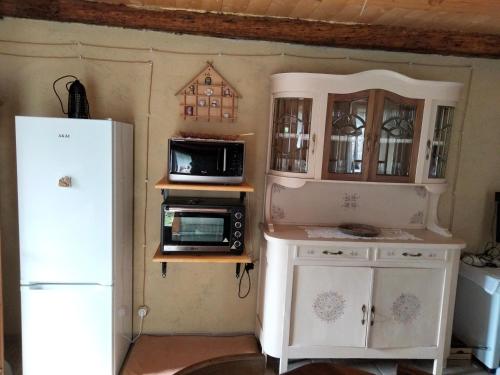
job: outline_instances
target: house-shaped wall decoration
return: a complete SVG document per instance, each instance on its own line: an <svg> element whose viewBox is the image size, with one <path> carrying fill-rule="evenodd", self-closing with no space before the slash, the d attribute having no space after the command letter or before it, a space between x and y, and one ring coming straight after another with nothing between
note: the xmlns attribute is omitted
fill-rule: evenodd
<svg viewBox="0 0 500 375"><path fill-rule="evenodd" d="M237 112L238 100L241 96L225 78L219 73L215 69L211 63L207 61L207 66L181 89L176 94L180 100L180 111L182 118L187 119L213 121L234 121L237 117Z"/></svg>

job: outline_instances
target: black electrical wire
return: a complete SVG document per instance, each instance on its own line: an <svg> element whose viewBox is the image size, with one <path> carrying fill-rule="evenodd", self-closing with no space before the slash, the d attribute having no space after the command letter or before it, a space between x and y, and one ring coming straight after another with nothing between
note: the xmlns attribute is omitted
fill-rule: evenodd
<svg viewBox="0 0 500 375"><path fill-rule="evenodd" d="M499 244L494 242L487 242L484 247L482 252L478 254L465 253L461 258L462 262L468 265L481 268L484 267L499 267L500 259L500 251Z"/></svg>
<svg viewBox="0 0 500 375"><path fill-rule="evenodd" d="M68 114L68 112L65 112L64 109L62 101L60 97L57 92L55 87L56 83L62 79L67 78L74 78L76 81L78 78L72 75L66 75L56 79L53 83L53 90L57 97L60 103L63 114ZM68 84L69 84L75 81L70 81L66 83L66 87L68 90Z"/></svg>
<svg viewBox="0 0 500 375"><path fill-rule="evenodd" d="M251 268L250 265L251 263L245 265L244 269L239 281L238 292L238 297L242 299L246 298L249 294L251 289L251 281L249 273L249 270L253 268L253 263ZM248 289L244 295L242 295L241 290L242 283L243 277L245 274L246 272L248 279Z"/></svg>

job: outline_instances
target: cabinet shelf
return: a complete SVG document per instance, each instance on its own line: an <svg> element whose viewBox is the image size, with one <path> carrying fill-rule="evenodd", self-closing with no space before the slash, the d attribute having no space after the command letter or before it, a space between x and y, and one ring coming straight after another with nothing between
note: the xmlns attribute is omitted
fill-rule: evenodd
<svg viewBox="0 0 500 375"><path fill-rule="evenodd" d="M280 138L289 139L293 139L302 138L302 140L307 141L309 140L309 134L305 134L287 133L275 133L276 136Z"/></svg>
<svg viewBox="0 0 500 375"><path fill-rule="evenodd" d="M155 185L156 189L183 190L211 191L239 192L254 192L254 188L246 182L236 185L210 184L193 184L185 183L171 182L168 178L168 176L164 176L163 178L158 181Z"/></svg>
<svg viewBox="0 0 500 375"><path fill-rule="evenodd" d="M188 97L199 98L203 99L208 98L224 98L231 99L232 97L233 96L225 95L202 93L204 92L196 94L187 94L184 96ZM180 103L180 105L185 105L182 103Z"/></svg>
<svg viewBox="0 0 500 375"><path fill-rule="evenodd" d="M228 109L237 109L237 107L235 104L234 106L230 105L226 105L220 106L222 105L215 106L209 105L211 104L200 105L194 102L192 106L195 108L201 109L210 107L212 109L221 109L219 108ZM179 106L183 108L190 105L190 104L179 103ZM206 99L204 98L203 98L201 99Z"/></svg>
<svg viewBox="0 0 500 375"><path fill-rule="evenodd" d="M209 254L209 255L202 254L200 255L166 255L161 252L160 246L158 246L157 250L153 258L153 262L162 263L166 262L171 263L219 263L242 264L252 263L252 260L248 254L244 252L240 255Z"/></svg>

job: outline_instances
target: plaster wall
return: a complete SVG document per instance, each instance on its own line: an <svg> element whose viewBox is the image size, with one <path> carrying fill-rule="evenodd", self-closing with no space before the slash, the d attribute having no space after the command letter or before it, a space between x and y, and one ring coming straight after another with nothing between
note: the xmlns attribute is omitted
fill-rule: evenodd
<svg viewBox="0 0 500 375"><path fill-rule="evenodd" d="M454 234L465 239L470 250L477 251L488 239L493 211L493 192L500 190L500 61L491 60L301 46L277 43L233 40L94 26L7 18L0 21L0 39L48 43L79 42L108 46L104 48L85 45L22 45L0 41L0 52L37 56L60 56L31 58L0 55L0 220L3 244L2 250L6 333L15 334L20 332L18 239L17 228L17 202L14 115L63 117L60 106L52 90L52 82L63 74L77 75L86 86L93 118L111 118L134 124L134 305L147 304L151 310L144 323L145 333L200 332L222 333L254 331L257 270L251 271L251 292L246 299L238 299L238 282L234 276L234 266L221 264L169 264L167 279L161 278L159 265L151 261L159 240L159 211L161 196L153 184L165 174L167 157L167 139L179 130L230 134L255 133L247 139L247 179L255 188L255 193L249 195L250 219L250 252L257 259L260 240L258 225L262 212L268 131L269 97L269 74L295 71L329 73L351 73L372 69L391 69L418 79L459 81L467 88L472 77L468 102L466 89L457 108L447 175L450 187L440 202L440 218L444 225L452 225ZM212 61L215 66L243 96L239 103L239 118L236 123L198 122L185 121L179 117L178 99L173 95L202 68L207 60ZM319 59L280 55L272 57L254 56L228 56L223 54L271 54L280 52L313 57L348 57L381 62L346 59ZM136 47L183 51L187 54L176 54L113 48L109 46ZM92 58L122 60L149 61L153 63L130 63L92 60ZM152 77L150 121L148 130L148 104L151 69ZM433 65L468 65L473 68L439 66ZM248 281L243 279L242 290L248 288ZM60 57L83 55L84 59ZM458 141L463 124L461 148ZM430 65L406 64L408 61ZM208 57L207 53L224 53Z"/></svg>

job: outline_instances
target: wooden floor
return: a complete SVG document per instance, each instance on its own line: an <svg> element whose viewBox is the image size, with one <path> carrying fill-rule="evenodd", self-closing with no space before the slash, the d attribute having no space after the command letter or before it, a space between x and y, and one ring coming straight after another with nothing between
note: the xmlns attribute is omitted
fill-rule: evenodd
<svg viewBox="0 0 500 375"><path fill-rule="evenodd" d="M336 360L323 359L319 360L301 360L291 361L289 365L289 370L291 370L309 363L319 361L329 361L338 365L360 369L375 375L395 375L398 361L390 360L368 360L356 359ZM490 373L477 363L472 363L468 366L450 366L444 370L444 375L486 375ZM429 360L403 360L398 362L405 364L406 366L422 370L432 374L432 366L433 362ZM278 362L276 359L268 357L268 361L265 375L277 375Z"/></svg>
<svg viewBox="0 0 500 375"><path fill-rule="evenodd" d="M336 364L357 368L371 373L375 375L394 375L397 362L389 360L328 360L321 361L330 361ZM19 336L7 336L5 339L5 351L6 360L11 364L13 371L13 375L22 375L21 360L21 340ZM486 370L477 363L473 363L469 366L451 366L444 370L444 374L449 375L485 375L489 374ZM411 367L421 369L430 373L432 372L432 361L426 360L404 360L403 363ZM269 358L265 375L277 375L278 361L273 358ZM290 362L289 370L299 367L312 362L312 360L298 360Z"/></svg>

